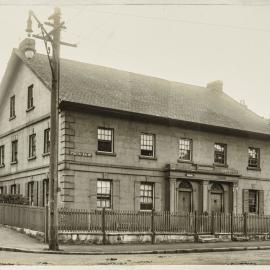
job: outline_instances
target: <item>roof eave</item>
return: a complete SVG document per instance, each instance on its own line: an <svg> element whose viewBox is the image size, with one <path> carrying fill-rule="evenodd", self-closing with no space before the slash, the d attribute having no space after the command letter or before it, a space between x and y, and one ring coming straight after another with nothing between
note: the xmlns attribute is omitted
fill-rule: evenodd
<svg viewBox="0 0 270 270"><path fill-rule="evenodd" d="M59 105L61 110L70 110L75 111L96 113L114 117L120 117L133 120L136 119L141 121L145 121L149 122L149 121L162 124L169 125L179 126L196 130L207 132L219 133L228 135L232 135L240 137L257 138L265 140L270 139L270 134L243 130L211 125L181 120L146 114L134 112L120 110L109 108L90 105L63 100L62 99Z"/></svg>

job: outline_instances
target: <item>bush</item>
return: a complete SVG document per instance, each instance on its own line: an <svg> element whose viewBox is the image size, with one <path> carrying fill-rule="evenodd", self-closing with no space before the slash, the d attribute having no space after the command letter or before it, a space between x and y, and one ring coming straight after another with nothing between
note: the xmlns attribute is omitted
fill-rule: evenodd
<svg viewBox="0 0 270 270"><path fill-rule="evenodd" d="M28 205L28 198L26 197L21 196L23 195L6 194L0 194L0 203L16 204L27 205Z"/></svg>

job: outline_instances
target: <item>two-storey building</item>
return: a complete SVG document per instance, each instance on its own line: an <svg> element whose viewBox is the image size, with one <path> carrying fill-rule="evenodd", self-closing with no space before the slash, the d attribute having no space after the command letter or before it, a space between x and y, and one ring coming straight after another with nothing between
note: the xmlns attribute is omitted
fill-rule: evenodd
<svg viewBox="0 0 270 270"><path fill-rule="evenodd" d="M240 213L245 212L270 214L270 156L270 128L268 122L225 94L220 81L210 83L205 87L184 84L99 66L63 59L61 62L59 134L59 206L74 208L94 209L104 207L113 209L132 210L147 210L151 209L177 211L219 211ZM48 197L49 144L50 122L50 96L51 74L46 55L36 54L31 60L27 60L19 49L14 49L2 81L0 91L0 193L19 193L29 198L29 205L46 205Z"/></svg>

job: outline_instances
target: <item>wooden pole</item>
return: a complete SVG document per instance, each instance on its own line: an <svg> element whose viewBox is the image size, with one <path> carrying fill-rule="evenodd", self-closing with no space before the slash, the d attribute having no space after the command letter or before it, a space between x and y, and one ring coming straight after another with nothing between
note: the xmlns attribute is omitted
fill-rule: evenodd
<svg viewBox="0 0 270 270"><path fill-rule="evenodd" d="M194 214L194 242L198 242L198 238L197 223L197 211L195 211Z"/></svg>
<svg viewBox="0 0 270 270"><path fill-rule="evenodd" d="M154 224L155 226L154 221L155 211L156 210L152 209L151 214L151 227L152 235L151 240L152 244L155 244L155 228Z"/></svg>
<svg viewBox="0 0 270 270"><path fill-rule="evenodd" d="M44 242L47 243L48 243L48 214L49 208L48 210L48 205L46 204L44 209L45 213L44 212L45 220L45 227L44 238Z"/></svg>
<svg viewBox="0 0 270 270"><path fill-rule="evenodd" d="M58 220L57 205L58 197L57 199L58 187L58 142L59 132L58 107L59 85L59 75L60 67L59 63L60 51L60 8L55 8L54 14L49 18L53 20L53 40L52 44L53 50L53 55L51 60L53 69L52 78L51 101L51 107L50 130L50 176L49 183L50 181L49 193L50 197L49 206L49 250L59 250L58 239Z"/></svg>
<svg viewBox="0 0 270 270"><path fill-rule="evenodd" d="M105 246L106 243L106 231L105 216L106 212L105 211L105 207L103 207L102 210L102 229L103 241L102 241Z"/></svg>
<svg viewBox="0 0 270 270"><path fill-rule="evenodd" d="M246 238L248 234L248 224L247 223L248 215L245 211L244 216L244 234Z"/></svg>
<svg viewBox="0 0 270 270"><path fill-rule="evenodd" d="M213 236L215 233L215 214L212 210L211 215L211 232Z"/></svg>
<svg viewBox="0 0 270 270"><path fill-rule="evenodd" d="M234 222L233 223L234 219L234 215L232 211L230 214L230 221L231 235L231 240L233 240L234 226L233 228Z"/></svg>

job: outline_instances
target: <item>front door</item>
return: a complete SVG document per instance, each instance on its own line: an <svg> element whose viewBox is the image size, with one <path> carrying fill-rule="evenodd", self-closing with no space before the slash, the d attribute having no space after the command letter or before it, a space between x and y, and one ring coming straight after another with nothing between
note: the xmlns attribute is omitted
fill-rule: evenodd
<svg viewBox="0 0 270 270"><path fill-rule="evenodd" d="M187 191L179 191L178 196L179 194L178 201L178 211L181 212L191 212L191 192Z"/></svg>
<svg viewBox="0 0 270 270"><path fill-rule="evenodd" d="M211 211L216 212L222 212L222 194L220 193L211 193Z"/></svg>

